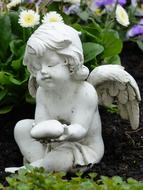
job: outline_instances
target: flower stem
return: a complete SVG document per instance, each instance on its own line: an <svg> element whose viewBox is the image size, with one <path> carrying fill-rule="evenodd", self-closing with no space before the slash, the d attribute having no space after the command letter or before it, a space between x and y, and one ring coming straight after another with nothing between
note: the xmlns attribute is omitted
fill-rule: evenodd
<svg viewBox="0 0 143 190"><path fill-rule="evenodd" d="M23 28L23 41L26 42L26 37L25 28Z"/></svg>

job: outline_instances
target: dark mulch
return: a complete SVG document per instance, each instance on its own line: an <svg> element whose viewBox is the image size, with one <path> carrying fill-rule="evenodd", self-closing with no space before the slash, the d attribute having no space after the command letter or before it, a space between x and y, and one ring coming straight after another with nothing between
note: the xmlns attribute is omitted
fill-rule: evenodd
<svg viewBox="0 0 143 190"><path fill-rule="evenodd" d="M100 112L103 126L103 137L105 145L105 153L103 158L100 163L93 166L89 171L94 171L101 175L113 176L117 175L121 176L125 178L132 177L139 180L143 180L143 100L140 104L140 127L138 130L134 131L131 130L130 125L128 121L121 120L118 115L107 112L104 108L100 108ZM22 157L18 148L14 140L13 133L13 129L16 122L24 118L33 118L34 112L34 106L30 105L26 105L22 108L16 109L11 112L11 113L0 116L0 131L1 129L0 138L0 182L4 182L7 174L3 171L5 167L18 166L22 166ZM122 62L126 69L136 80L139 86L142 98L143 98L143 52L140 51L136 45L131 43L124 45L124 49L121 55Z"/></svg>

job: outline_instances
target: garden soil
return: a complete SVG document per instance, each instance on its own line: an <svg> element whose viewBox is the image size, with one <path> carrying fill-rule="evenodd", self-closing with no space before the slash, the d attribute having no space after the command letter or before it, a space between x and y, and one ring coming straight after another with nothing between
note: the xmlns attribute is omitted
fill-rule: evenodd
<svg viewBox="0 0 143 190"><path fill-rule="evenodd" d="M143 180L143 100L142 100L140 104L140 127L135 131L131 130L129 122L121 119L120 116L115 113L110 113L104 108L100 106L100 113L103 127L102 128L103 137L105 145L105 153L103 158L100 163L89 167L86 172L96 172L99 176L102 175L111 176L118 175L126 179L129 177L132 177L138 180ZM5 167L21 166L23 159L18 147L14 140L13 131L16 122L24 118L33 118L34 114L34 105L24 105L23 107L14 109L12 112L4 115L0 115L0 182L5 184L5 178L8 174L4 172ZM122 64L126 69L136 80L139 86L142 99L143 99L143 56L143 52L138 48L136 44L128 43L124 45L121 55Z"/></svg>

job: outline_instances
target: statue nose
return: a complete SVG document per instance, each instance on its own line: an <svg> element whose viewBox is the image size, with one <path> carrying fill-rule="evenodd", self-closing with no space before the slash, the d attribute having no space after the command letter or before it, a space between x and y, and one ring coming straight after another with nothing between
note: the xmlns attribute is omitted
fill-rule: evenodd
<svg viewBox="0 0 143 190"><path fill-rule="evenodd" d="M41 72L42 75L49 75L49 69L48 68L43 66L40 72Z"/></svg>
<svg viewBox="0 0 143 190"><path fill-rule="evenodd" d="M41 71L40 71L42 75L48 74L48 72L42 69Z"/></svg>

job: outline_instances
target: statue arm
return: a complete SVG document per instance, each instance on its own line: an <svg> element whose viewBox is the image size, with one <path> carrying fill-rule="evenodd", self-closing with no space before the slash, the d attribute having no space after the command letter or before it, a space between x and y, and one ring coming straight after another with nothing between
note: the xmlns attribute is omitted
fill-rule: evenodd
<svg viewBox="0 0 143 190"><path fill-rule="evenodd" d="M71 124L67 126L65 126L64 135L60 137L60 140L64 140L75 141L79 140L85 137L90 127L94 116L97 109L98 103L97 95L95 91L96 90L91 87L93 86L87 86L87 88L80 92L78 97L77 99L77 103L73 112L71 116Z"/></svg>
<svg viewBox="0 0 143 190"><path fill-rule="evenodd" d="M41 122L49 119L49 117L44 105L40 104L38 105L37 103L35 113L35 121L34 119L35 125Z"/></svg>
<svg viewBox="0 0 143 190"><path fill-rule="evenodd" d="M43 121L51 119L50 118L50 117L48 113L48 109L47 111L45 104L46 103L45 100L41 87L39 87L37 91L36 98L36 102L35 117L35 121L34 119L35 125Z"/></svg>
<svg viewBox="0 0 143 190"><path fill-rule="evenodd" d="M48 112L48 108L46 106L46 101L44 97L42 89L39 89L36 96L36 102L35 119L33 125L33 126L30 133L33 138L40 139L46 138L50 139L54 139L62 135L64 131L64 127L63 126L59 121L52 119L51 118Z"/></svg>

